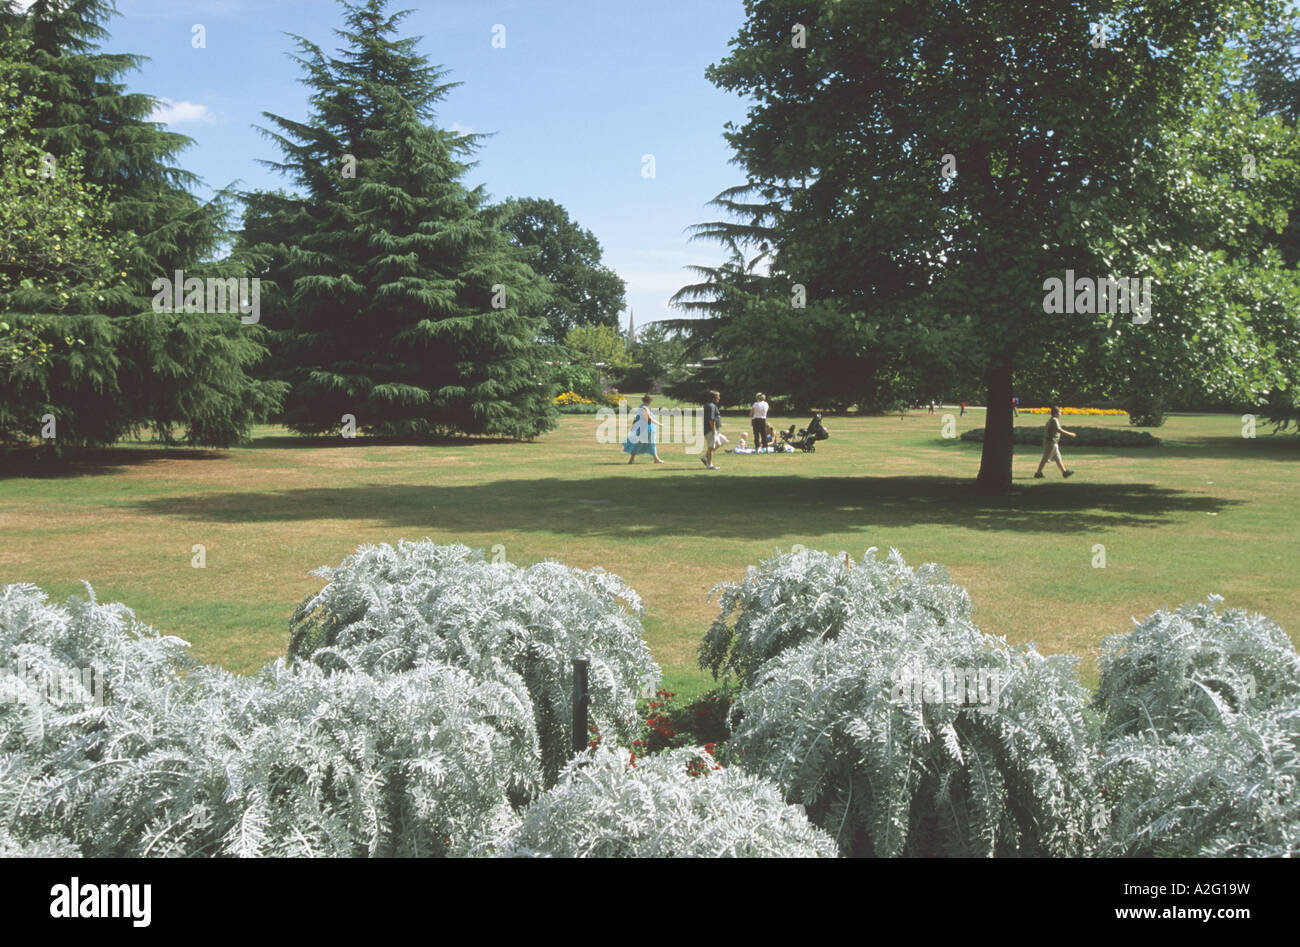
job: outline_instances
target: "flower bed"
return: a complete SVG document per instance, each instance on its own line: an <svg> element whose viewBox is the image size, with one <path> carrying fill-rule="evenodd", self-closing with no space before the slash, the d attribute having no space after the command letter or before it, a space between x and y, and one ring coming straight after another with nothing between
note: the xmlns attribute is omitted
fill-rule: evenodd
<svg viewBox="0 0 1300 947"><path fill-rule="evenodd" d="M1121 409L1105 409L1093 408L1061 407L1062 415L1109 416L1128 416L1128 411ZM1021 413L1036 414L1050 414L1050 407L1020 408Z"/></svg>
<svg viewBox="0 0 1300 947"><path fill-rule="evenodd" d="M573 391L564 391L552 400L561 414L595 414L603 407L617 407L620 401L620 396L611 393L603 394L600 400L594 400L578 393Z"/></svg>

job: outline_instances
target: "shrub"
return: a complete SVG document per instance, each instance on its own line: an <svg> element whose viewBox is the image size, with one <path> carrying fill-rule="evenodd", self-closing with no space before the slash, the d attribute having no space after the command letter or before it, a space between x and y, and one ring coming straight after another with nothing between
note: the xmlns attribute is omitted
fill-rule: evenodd
<svg viewBox="0 0 1300 947"><path fill-rule="evenodd" d="M521 681L477 681L462 670L434 663L379 677L350 672L327 672L307 662L290 668L279 661L251 680L211 671L204 682L213 696L212 730L190 753L220 761L227 774L212 822L223 853L252 856L432 856L456 853L508 820L515 804L541 789L536 737L527 694Z"/></svg>
<svg viewBox="0 0 1300 947"><path fill-rule="evenodd" d="M775 557L747 570L744 581L717 586L709 595L718 594L720 612L698 649L700 666L718 676L734 673L742 683L751 681L758 667L782 651L812 637L833 639L850 619L923 614L941 628L970 619L971 601L965 590L951 583L945 570L936 564L925 564L912 571L895 549L884 559L876 558L874 546L855 564L846 555L807 550Z"/></svg>
<svg viewBox="0 0 1300 947"><path fill-rule="evenodd" d="M599 570L579 571L548 561L523 569L508 563L487 563L482 553L461 545L442 546L426 541L362 547L339 566L316 571L330 581L322 591L303 600L291 619L290 657L308 658L327 668L343 667L381 675L433 660L461 668L480 680L506 680L517 674L524 682L533 705L546 783L551 784L571 752L572 657L589 657L590 716L604 732L630 738L636 726L636 695L652 691L660 673L641 635L639 598L620 578Z"/></svg>
<svg viewBox="0 0 1300 947"><path fill-rule="evenodd" d="M721 768L702 750L676 749L634 762L625 748L601 748L568 764L559 783L529 806L517 827L500 844L500 853L514 856L597 857L833 857L835 845L825 833L810 824L802 811L785 803L775 785L732 768Z"/></svg>
<svg viewBox="0 0 1300 947"><path fill-rule="evenodd" d="M1121 428L1100 428L1071 425L1068 429L1077 434L1076 438L1068 439L1067 447L1156 447L1160 445L1160 438L1147 432ZM1042 446L1043 428L1039 426L1021 426L1013 427L1013 442L1017 445ZM984 437L984 427L968 429L959 436L962 441L982 444Z"/></svg>
<svg viewBox="0 0 1300 947"><path fill-rule="evenodd" d="M71 843L87 856L196 855L428 855L452 852L499 832L512 806L541 787L528 693L520 679L477 682L462 670L431 663L383 677L277 662L252 679L197 666L186 656L184 643L145 628L124 607L74 599L58 609L33 585L0 588L0 656L25 673L0 675L0 827L27 853L63 851ZM107 669L103 704L78 686L80 667L93 665Z"/></svg>
<svg viewBox="0 0 1300 947"><path fill-rule="evenodd" d="M1145 427L1155 427L1162 426L1165 420L1166 406L1163 397L1157 394L1146 392L1134 393L1126 402L1125 407L1129 413L1130 425Z"/></svg>
<svg viewBox="0 0 1300 947"><path fill-rule="evenodd" d="M762 682L742 693L737 706L742 715L728 748L756 772L776 780L790 800L804 802L813 821L834 834L843 853L882 856L912 855L989 856L1024 855L1078 856L1092 853L1107 820L1094 786L1098 754L1096 723L1069 659L1046 658L1029 649L1012 652L975 633L963 635L952 629L937 635L922 620L897 618L845 630L833 641L812 640L779 656L762 669ZM956 681L968 668L1006 682L996 696L996 711L958 703L898 699L909 657L931 668L951 669Z"/></svg>
<svg viewBox="0 0 1300 947"><path fill-rule="evenodd" d="M1103 643L1101 677L1095 701L1113 738L1106 744L1102 783L1113 812L1109 852L1120 855L1205 856L1300 856L1300 657L1284 632L1264 617L1238 609L1216 614L1217 595L1208 601L1157 612L1127 634L1112 636Z"/></svg>
<svg viewBox="0 0 1300 947"><path fill-rule="evenodd" d="M728 756L743 759L746 768L776 781L788 800L806 804L811 820L833 834L843 853L879 855L1083 855L1096 849L1107 818L1094 784L1099 755L1097 721L1069 658L1044 656L981 634L969 621L969 598L934 565L909 570L896 551L884 563L867 559L854 570L826 554L800 552L766 562L723 602L740 611L732 653L740 670L762 655L766 662L743 674L749 683L738 698ZM967 668L985 681L981 695L953 693ZM784 608L786 615L763 615Z"/></svg>
<svg viewBox="0 0 1300 947"><path fill-rule="evenodd" d="M600 374L595 368L575 363L555 365L552 380L562 392L570 392L594 400L599 399L601 393Z"/></svg>
<svg viewBox="0 0 1300 947"><path fill-rule="evenodd" d="M1105 854L1128 856L1212 857L1300 857L1300 709L1290 708L1238 714L1229 712L1215 729L1193 734L1176 733L1163 740L1149 732L1121 738L1108 745L1101 776L1107 798L1114 802L1112 840Z"/></svg>
<svg viewBox="0 0 1300 947"><path fill-rule="evenodd" d="M1263 616L1236 609L1217 614L1213 605L1223 599L1213 595L1206 603L1186 604L1174 611L1160 610L1128 633L1110 636L1103 642L1095 706L1104 716L1109 734L1119 736L1151 731L1160 738L1172 733L1193 733L1218 727L1228 713L1300 706L1300 657L1285 632Z"/></svg>
<svg viewBox="0 0 1300 947"><path fill-rule="evenodd" d="M51 837L34 842L19 843L0 826L0 858L71 858L80 856L80 850L68 840Z"/></svg>

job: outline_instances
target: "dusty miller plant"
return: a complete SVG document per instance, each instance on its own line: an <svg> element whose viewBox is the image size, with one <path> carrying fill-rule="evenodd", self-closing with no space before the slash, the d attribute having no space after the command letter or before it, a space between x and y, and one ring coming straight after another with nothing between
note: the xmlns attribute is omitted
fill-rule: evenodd
<svg viewBox="0 0 1300 947"><path fill-rule="evenodd" d="M843 853L882 856L915 855L1087 855L1099 845L1107 817L1094 782L1099 758L1097 721L1070 657L1044 657L1031 647L1014 648L980 632L968 619L969 601L963 590L939 583L937 570L910 572L897 554L859 583L835 574L849 571L842 560L801 552L763 563L728 600L739 611L734 624L763 647L747 646L743 653L773 655L743 676L749 681L733 711L732 752L743 753L744 766L777 782L790 802L804 803L812 820L833 835ZM776 601L804 605L772 619L757 614ZM905 588L905 607L886 604L887 589L896 584ZM818 634L823 621L835 634Z"/></svg>
<svg viewBox="0 0 1300 947"><path fill-rule="evenodd" d="M1295 705L1300 701L1300 656L1283 630L1263 616L1235 608L1218 614L1214 606L1223 599L1214 595L1205 602L1186 604L1172 611L1163 608L1127 633L1108 637L1103 643L1095 705L1105 716L1108 734L1196 732L1220 726L1224 714Z"/></svg>
<svg viewBox="0 0 1300 947"><path fill-rule="evenodd" d="M757 668L783 650L811 638L833 639L850 619L922 614L940 628L970 620L971 602L967 591L951 583L944 568L932 563L909 569L898 550L891 549L887 558L877 558L874 546L857 562L821 551L807 550L777 556L747 570L742 582L719 585L710 595L718 594L720 612L700 645L700 666L716 676L735 675L742 684L751 680Z"/></svg>
<svg viewBox="0 0 1300 947"><path fill-rule="evenodd" d="M1128 633L1105 640L1096 703L1105 716L1109 739L1100 778L1112 811L1112 831L1106 852L1113 855L1292 857L1300 855L1300 657L1284 632L1266 618L1237 609L1215 612L1220 596L1155 613Z"/></svg>
<svg viewBox="0 0 1300 947"><path fill-rule="evenodd" d="M531 804L516 827L498 846L496 854L532 857L832 857L837 853L832 839L810 823L801 809L786 804L776 786L732 767L723 769L703 749L676 749L632 762L627 749L601 747L569 763L558 784Z"/></svg>
<svg viewBox="0 0 1300 947"><path fill-rule="evenodd" d="M524 681L533 704L546 784L552 784L571 752L572 657L589 657L590 718L609 736L632 736L637 695L652 692L661 674L641 634L639 597L619 578L602 570L580 571L547 561L526 568L485 561L483 554L461 545L440 545L427 541L362 547L338 567L317 570L329 583L299 606L291 621L290 657L309 658L326 669L345 667L379 675L412 667L423 661L440 661L463 669L476 679L494 680L516 675Z"/></svg>
<svg viewBox="0 0 1300 947"><path fill-rule="evenodd" d="M1193 734L1175 733L1162 740L1149 733L1123 737L1107 745L1105 764L1101 776L1108 797L1114 801L1112 837L1104 854L1130 856L1219 857L1300 857L1300 709L1272 710L1255 713L1230 714L1212 729Z"/></svg>
<svg viewBox="0 0 1300 947"><path fill-rule="evenodd" d="M279 661L248 679L198 665L187 656L184 643L142 626L125 607L78 599L56 607L33 585L0 588L0 660L10 671L0 675L0 828L5 846L29 853L64 851L69 843L88 856L201 855L436 855L457 852L500 832L515 805L540 790L539 755L528 691L518 675L478 681L461 669L433 662L383 676ZM80 667L102 667L105 681L102 704L78 684Z"/></svg>

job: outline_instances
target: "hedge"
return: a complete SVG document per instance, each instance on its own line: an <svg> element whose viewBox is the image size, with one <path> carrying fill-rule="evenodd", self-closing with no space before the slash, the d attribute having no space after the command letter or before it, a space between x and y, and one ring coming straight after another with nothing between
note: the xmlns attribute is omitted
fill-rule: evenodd
<svg viewBox="0 0 1300 947"><path fill-rule="evenodd" d="M1121 428L1108 428L1071 425L1068 429L1075 433L1077 437L1063 439L1063 443L1079 447L1156 447L1160 445L1160 438L1147 432ZM1018 445L1042 446L1043 426L1017 426L1013 428L1013 442ZM982 443L984 439L984 427L967 430L959 436L961 440L974 443Z"/></svg>

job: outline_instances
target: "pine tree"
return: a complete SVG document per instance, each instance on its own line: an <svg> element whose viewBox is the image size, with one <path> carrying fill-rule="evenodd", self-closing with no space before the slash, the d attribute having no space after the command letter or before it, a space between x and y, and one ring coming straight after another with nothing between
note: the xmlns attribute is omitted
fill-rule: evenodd
<svg viewBox="0 0 1300 947"><path fill-rule="evenodd" d="M93 50L111 6L90 0L57 3L38 0L24 13L8 2L0 5L0 219L0 441L26 442L39 435L52 447L110 443L150 427L162 441L225 447L245 437L252 422L279 406L283 386L250 378L249 371L265 354L262 328L221 313L152 313L150 285L155 276L181 268L194 272L222 234L223 203L200 204L184 187L195 179L168 162L190 140L164 132L146 119L155 102L150 96L128 95L114 77L135 65L139 57L98 55Z"/></svg>
<svg viewBox="0 0 1300 947"><path fill-rule="evenodd" d="M129 292L108 295L103 308L111 316L148 309L151 280L179 269L191 269L215 250L222 239L227 206L224 194L205 204L189 193L199 179L175 163L176 155L193 142L189 137L161 129L150 117L158 101L151 95L128 92L120 78L143 62L141 55L100 53L97 42L108 34L104 24L116 11L110 0L34 0L24 13L10 3L0 3L0 28L23 43L17 79L25 94L39 102L32 124L39 146L59 160L84 155L86 182L103 188L108 200L108 230L133 234L124 268Z"/></svg>
<svg viewBox="0 0 1300 947"><path fill-rule="evenodd" d="M282 295L277 308L288 324L278 355L292 386L284 420L296 431L314 434L336 429L345 413L370 433L391 436L457 432L529 438L555 425L545 348L535 343L542 321L524 313L540 311L550 292L486 215L483 188L468 189L462 182L478 135L459 136L434 124L434 106L455 85L414 50L419 38L393 36L406 13L387 13L385 0L344 4L346 29L335 31L347 45L335 59L301 36L297 38L313 111L306 123L264 112L276 130L265 130L285 154L284 162L268 164L290 177L297 192L251 193L239 248L274 278Z"/></svg>

